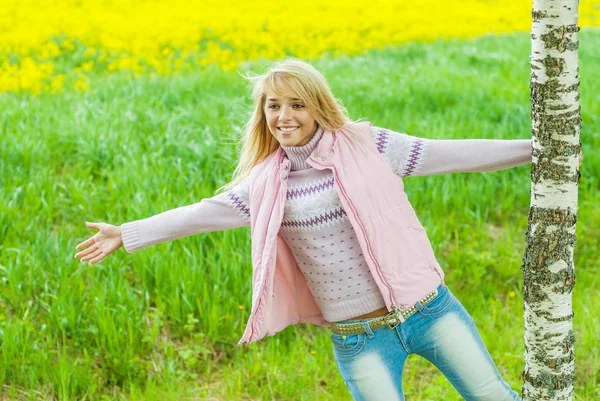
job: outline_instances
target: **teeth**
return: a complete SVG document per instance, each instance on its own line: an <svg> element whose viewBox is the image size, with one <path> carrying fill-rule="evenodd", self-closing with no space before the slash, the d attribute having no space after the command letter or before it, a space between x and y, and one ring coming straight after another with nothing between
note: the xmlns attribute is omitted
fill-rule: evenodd
<svg viewBox="0 0 600 401"><path fill-rule="evenodd" d="M281 131L286 132L290 132L296 130L298 127L294 128L279 128Z"/></svg>

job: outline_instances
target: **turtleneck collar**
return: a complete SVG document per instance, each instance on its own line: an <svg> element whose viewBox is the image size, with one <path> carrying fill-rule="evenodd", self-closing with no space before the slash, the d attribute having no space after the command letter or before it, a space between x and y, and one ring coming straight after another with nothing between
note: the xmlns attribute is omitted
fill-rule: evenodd
<svg viewBox="0 0 600 401"><path fill-rule="evenodd" d="M306 161L312 152L316 147L323 134L323 129L319 125L317 130L309 142L304 145L300 146L281 146L291 163L290 170L292 171L309 169L311 167Z"/></svg>

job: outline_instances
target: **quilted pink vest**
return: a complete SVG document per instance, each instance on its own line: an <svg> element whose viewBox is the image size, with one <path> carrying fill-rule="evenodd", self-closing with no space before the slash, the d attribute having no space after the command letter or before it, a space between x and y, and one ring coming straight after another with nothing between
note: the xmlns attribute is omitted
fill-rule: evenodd
<svg viewBox="0 0 600 401"><path fill-rule="evenodd" d="M335 186L344 209L353 227L369 268L389 311L412 305L444 282L444 274L435 257L428 237L405 194L402 179L394 173L378 150L370 134L370 121L349 124L334 132L326 131L306 162L318 170L327 168L333 170ZM295 323L310 323L322 326L328 326L315 301L290 249L279 233L284 213L290 164L283 149L279 149L252 168L250 175L249 205L250 209L253 271L252 280L252 310L243 335L238 344L248 344L276 333Z"/></svg>

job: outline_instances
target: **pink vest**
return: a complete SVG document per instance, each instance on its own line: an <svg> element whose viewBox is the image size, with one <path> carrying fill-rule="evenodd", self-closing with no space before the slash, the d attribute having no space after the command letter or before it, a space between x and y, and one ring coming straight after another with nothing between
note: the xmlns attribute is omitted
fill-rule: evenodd
<svg viewBox="0 0 600 401"><path fill-rule="evenodd" d="M306 162L320 171L326 168L333 170L335 184L340 200L353 227L371 273L384 298L388 311L412 305L434 290L444 279L444 274L435 257L428 237L405 194L402 179L393 172L378 150L370 134L371 122L360 122L347 125L334 132L325 131L316 148ZM238 344L248 344L276 333L295 323L311 323L322 326L329 326L316 303L290 249L279 233L284 213L290 164L283 149L279 149L252 168L250 175L249 204L250 209L253 271L252 280L252 310L243 335Z"/></svg>

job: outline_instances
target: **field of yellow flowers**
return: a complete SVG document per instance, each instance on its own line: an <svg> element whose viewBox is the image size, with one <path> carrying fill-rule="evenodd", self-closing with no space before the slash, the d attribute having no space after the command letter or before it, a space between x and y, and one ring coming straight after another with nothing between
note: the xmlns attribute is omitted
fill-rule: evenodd
<svg viewBox="0 0 600 401"><path fill-rule="evenodd" d="M24 91L36 94L42 92L59 93L69 86L88 91L92 75L128 69L134 73L174 74L196 70L212 63L225 70L234 70L245 62L261 59L271 60L287 55L310 59L327 54L344 55L360 54L366 50L413 40L426 41L442 38L468 38L492 32L499 33L531 29L531 2L512 0L463 0L452 2L437 0L392 1L378 0L368 2L335 0L331 1L275 2L263 0L207 0L197 1L165 0L145 1L139 0L99 1L71 0L10 0L0 8L0 92ZM600 2L592 0L580 3L579 25L584 26L600 25Z"/></svg>

